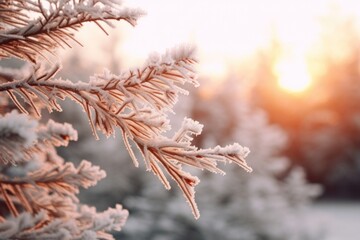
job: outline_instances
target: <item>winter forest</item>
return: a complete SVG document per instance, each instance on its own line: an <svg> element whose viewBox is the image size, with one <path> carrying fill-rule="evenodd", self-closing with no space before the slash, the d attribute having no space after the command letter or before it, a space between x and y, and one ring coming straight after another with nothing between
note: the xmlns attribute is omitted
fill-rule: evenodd
<svg viewBox="0 0 360 240"><path fill-rule="evenodd" d="M195 1L121 0L0 0L0 239L47 239L205 240L357 240L360 234L360 108L357 103L360 95L360 63L359 59L360 29L360 2L353 0L290 1L286 0Z"/></svg>

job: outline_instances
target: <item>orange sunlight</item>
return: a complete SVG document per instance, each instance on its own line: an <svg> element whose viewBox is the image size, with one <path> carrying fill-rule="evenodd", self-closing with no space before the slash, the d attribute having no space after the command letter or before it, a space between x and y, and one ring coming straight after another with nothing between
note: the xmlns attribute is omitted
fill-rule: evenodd
<svg viewBox="0 0 360 240"><path fill-rule="evenodd" d="M304 58L284 58L276 63L275 68L275 73L277 77L277 81L279 86L283 89L289 92L295 93L299 93L304 91L310 87L312 79L310 74L308 70L306 62Z"/></svg>
<svg viewBox="0 0 360 240"><path fill-rule="evenodd" d="M303 52L308 50L319 35L319 17L332 7L338 8L348 12L360 8L360 1L352 0L344 0L294 1L283 0L267 1L262 0L214 1L201 0L195 1L186 0L169 2L158 0L149 1L143 0L134 0L127 4L142 6L148 13L135 28L128 28L121 44L119 51L126 56L126 64L133 66L145 59L151 51L162 51L182 43L193 43L198 49L200 75L206 71L205 76L215 75L214 78L225 77L227 69L226 65L245 60L258 50L266 48L273 37L277 38L287 47ZM303 65L302 60L296 60L288 64L280 63L280 71L282 86L287 89L297 88L299 90L309 83L309 79ZM292 87L284 87L289 85L286 75L290 73L289 65L298 74L302 76Z"/></svg>
<svg viewBox="0 0 360 240"><path fill-rule="evenodd" d="M281 46L303 56L310 52L319 35L320 28L319 17L331 9L338 9L345 14L352 15L359 21L359 17L355 10L360 9L360 0L324 0L312 1L308 0L300 1L279 0L269 1L262 0L216 1L200 0L196 1L184 0L179 1L145 0L128 0L124 4L137 7L147 10L147 15L143 17L135 28L130 27L126 24L119 24L116 31L120 32L118 43L114 43L112 50L115 56L126 60L121 62L121 67L125 69L137 66L143 62L152 51L163 52L167 49L185 43L190 43L197 47L199 64L198 66L200 77L207 76L209 80L218 81L226 77L229 69L228 65L236 66L250 58L260 49L266 49L274 38L279 40ZM279 79L279 85L285 90L295 92L303 91L311 85L311 78L307 68L313 69L312 65L306 67L305 61L299 57L295 59L286 57L278 62L275 71ZM98 56L95 60L104 61L105 57L90 49L97 49L88 42L87 55ZM79 39L82 42L86 42L87 35ZM97 36L97 45L104 40Z"/></svg>

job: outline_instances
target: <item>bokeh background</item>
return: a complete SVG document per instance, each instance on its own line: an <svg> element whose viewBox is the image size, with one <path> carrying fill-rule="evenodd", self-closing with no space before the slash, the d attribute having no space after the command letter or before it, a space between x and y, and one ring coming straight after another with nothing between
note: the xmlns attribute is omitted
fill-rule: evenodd
<svg viewBox="0 0 360 240"><path fill-rule="evenodd" d="M124 230L115 237L123 239L179 240L184 239L279 240L354 240L360 237L360 30L360 1L341 0L295 1L290 0L189 1L132 0L124 4L144 9L147 13L134 28L124 23L117 23L115 29L106 28L111 36L106 36L98 27L87 25L76 37L85 46L59 52L63 63L62 77L75 81L88 81L90 75L108 68L115 74L143 64L149 54L154 51L163 52L167 49L180 44L191 44L197 47L200 88L190 90L190 95L182 97L176 107L176 114L170 114L175 130L185 116L194 118L205 125L204 133L194 140L199 147L223 145L236 141L250 148L251 153L247 162L255 169L251 175L234 166L224 166L228 174L221 177L199 171L202 181L197 191L197 198L202 217L195 221L183 197L176 188L167 192L153 174L145 171L144 166L134 167L119 137L95 141L91 135L89 127L81 109L69 102L64 102L65 113L53 115L61 121L71 122L79 131L79 141L60 151L66 159L76 162L86 158L107 170L108 177L94 188L82 192L82 201L103 209L120 201L130 212L130 217Z"/></svg>

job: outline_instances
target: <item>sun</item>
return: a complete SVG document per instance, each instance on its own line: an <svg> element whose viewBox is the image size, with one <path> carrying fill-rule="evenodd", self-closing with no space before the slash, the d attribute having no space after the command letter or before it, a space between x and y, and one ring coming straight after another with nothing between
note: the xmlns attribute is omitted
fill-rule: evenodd
<svg viewBox="0 0 360 240"><path fill-rule="evenodd" d="M279 60L275 65L275 73L277 78L277 82L280 87L284 90L293 93L299 93L303 92L308 89L311 85L312 81L311 75L308 69L305 59L299 58L292 58L284 58Z"/></svg>

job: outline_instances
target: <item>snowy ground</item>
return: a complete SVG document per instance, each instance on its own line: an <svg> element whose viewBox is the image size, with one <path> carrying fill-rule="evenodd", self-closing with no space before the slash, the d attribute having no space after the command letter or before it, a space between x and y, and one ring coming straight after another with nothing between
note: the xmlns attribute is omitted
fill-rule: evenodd
<svg viewBox="0 0 360 240"><path fill-rule="evenodd" d="M326 236L325 240L356 240L360 239L360 202L321 202L314 205L312 210L309 216L314 224L321 224L321 226L325 228Z"/></svg>

